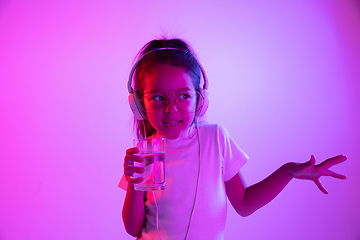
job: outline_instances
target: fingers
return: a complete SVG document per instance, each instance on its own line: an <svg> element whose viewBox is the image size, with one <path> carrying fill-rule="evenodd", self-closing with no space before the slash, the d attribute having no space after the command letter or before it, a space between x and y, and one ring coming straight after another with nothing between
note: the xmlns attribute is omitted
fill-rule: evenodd
<svg viewBox="0 0 360 240"><path fill-rule="evenodd" d="M140 174L144 173L145 169L142 167L136 167L132 165L124 165L124 171L125 179L126 179L128 183L132 184L136 184L141 183L144 179L142 177L134 178L134 174L136 173Z"/></svg>
<svg viewBox="0 0 360 240"><path fill-rule="evenodd" d="M141 157L133 154L135 154L139 152L138 148L131 148L127 149L126 154L124 160L124 172L126 180L131 184L135 184L140 183L143 181L143 177L135 178L134 177L134 173L142 174L146 170L142 167L138 166L136 166L136 163L140 163L144 161L145 160Z"/></svg>
<svg viewBox="0 0 360 240"><path fill-rule="evenodd" d="M313 156L312 154L309 162L311 165L311 167L314 166L316 161L315 160L314 154Z"/></svg>
<svg viewBox="0 0 360 240"><path fill-rule="evenodd" d="M130 148L126 150L126 154L128 155L129 154L134 154L139 152L139 149L136 147L132 148Z"/></svg>
<svg viewBox="0 0 360 240"><path fill-rule="evenodd" d="M315 158L312 154L310 160L302 164L304 169L313 167L314 166L316 161L315 162Z"/></svg>
<svg viewBox="0 0 360 240"><path fill-rule="evenodd" d="M124 166L127 165L131 165L133 166L135 162L140 163L142 163L144 160L144 158L140 156L134 155L129 154L131 155L126 155L124 159Z"/></svg>
<svg viewBox="0 0 360 240"><path fill-rule="evenodd" d="M323 174L323 176L329 176L340 179L346 179L346 176L344 175L339 174L334 172L330 170L325 170Z"/></svg>
<svg viewBox="0 0 360 240"><path fill-rule="evenodd" d="M322 176L329 176L340 179L346 179L346 176L336 173L328 169L334 165L341 163L347 160L347 157L343 155L339 155L335 157L330 158L321 163L317 165L315 165L315 158L312 154L311 157L309 161L299 165L297 166L302 166L302 170L300 169L301 170L299 174L293 173L293 174L296 178L312 180L317 186L324 194L328 194L328 192L324 187L320 181L319 178Z"/></svg>
<svg viewBox="0 0 360 240"><path fill-rule="evenodd" d="M129 175L132 176L134 172L135 173L140 173L141 175L144 171L144 169L143 167L135 166L135 163L139 163L143 162L143 158L135 155L133 155L129 154L131 155L126 155L124 161L124 171L125 175Z"/></svg>
<svg viewBox="0 0 360 240"><path fill-rule="evenodd" d="M318 165L325 169L328 169L334 165L341 163L347 160L347 157L343 155L338 155L338 156L330 158L326 160L320 164Z"/></svg>
<svg viewBox="0 0 360 240"><path fill-rule="evenodd" d="M328 192L323 186L319 179L316 179L312 181L314 181L314 182L317 186L324 194L328 194Z"/></svg>
<svg viewBox="0 0 360 240"><path fill-rule="evenodd" d="M132 178L131 176L125 175L125 179L126 179L128 183L133 184L138 184L142 182L143 182L144 179L142 177L136 178Z"/></svg>
<svg viewBox="0 0 360 240"><path fill-rule="evenodd" d="M138 148L130 148L126 150L126 154L124 160L124 168L126 164L127 165L135 165L132 163L137 162L142 162L143 160L143 158L139 156L135 155L135 154L139 152Z"/></svg>
<svg viewBox="0 0 360 240"><path fill-rule="evenodd" d="M125 166L124 167L124 174L126 175L133 176L134 173L138 173L140 174L144 173L144 168L142 167L136 167L131 165L127 165Z"/></svg>

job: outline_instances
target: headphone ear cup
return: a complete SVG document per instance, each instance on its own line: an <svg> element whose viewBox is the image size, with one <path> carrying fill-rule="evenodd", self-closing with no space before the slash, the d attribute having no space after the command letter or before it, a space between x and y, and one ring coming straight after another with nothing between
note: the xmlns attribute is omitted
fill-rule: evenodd
<svg viewBox="0 0 360 240"><path fill-rule="evenodd" d="M203 97L202 105L200 109L196 112L196 117L203 117L205 114L208 108L209 104L209 94L207 90L205 89L200 89L200 92ZM201 102L196 103L198 104Z"/></svg>
<svg viewBox="0 0 360 240"><path fill-rule="evenodd" d="M140 120L144 120L147 119L147 115L142 106L142 105L141 101L139 97L139 94L138 89L137 91L130 93L129 98L129 104L132 111L136 119Z"/></svg>

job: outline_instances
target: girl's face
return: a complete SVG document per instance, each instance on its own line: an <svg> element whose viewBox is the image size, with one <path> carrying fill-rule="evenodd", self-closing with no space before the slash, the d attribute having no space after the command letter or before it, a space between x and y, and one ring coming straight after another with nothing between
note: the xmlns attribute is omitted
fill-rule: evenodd
<svg viewBox="0 0 360 240"><path fill-rule="evenodd" d="M166 105L154 113L147 113L148 120L152 126L156 129L158 133L169 139L176 139L191 126L195 117L194 109L192 112L186 111L179 107L175 102L175 94L180 91L189 90L195 90L195 88L192 79L188 73L184 68L174 66L167 64L154 64L146 73L144 78L145 86L144 93L150 92L161 91L169 94L169 99Z"/></svg>

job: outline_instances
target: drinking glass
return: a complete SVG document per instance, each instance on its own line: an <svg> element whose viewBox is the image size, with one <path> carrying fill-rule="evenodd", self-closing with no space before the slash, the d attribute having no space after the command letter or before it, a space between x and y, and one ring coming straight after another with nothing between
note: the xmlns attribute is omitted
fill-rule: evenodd
<svg viewBox="0 0 360 240"><path fill-rule="evenodd" d="M142 191L160 190L165 188L166 184L165 177L165 138L146 138L144 139L134 139L134 147L138 147L139 151L136 155L143 157L143 163L135 162L135 166L144 168L145 172L141 174L137 173L134 173L134 178L142 177L144 180L140 183L134 185L135 190Z"/></svg>

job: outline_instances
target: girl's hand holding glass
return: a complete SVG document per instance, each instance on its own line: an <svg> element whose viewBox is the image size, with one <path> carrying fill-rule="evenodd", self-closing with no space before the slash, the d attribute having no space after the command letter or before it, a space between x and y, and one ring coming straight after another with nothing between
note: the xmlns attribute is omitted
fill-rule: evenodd
<svg viewBox="0 0 360 240"><path fill-rule="evenodd" d="M135 162L142 163L144 160L144 158L140 156L134 155L138 153L139 153L139 149L136 147L132 148L127 149L126 154L124 160L124 174L126 179L128 183L133 185L136 184L140 183L144 180L142 177L136 178L134 178L134 173L138 173L140 174L144 173L145 169L144 167L137 167L135 166Z"/></svg>
<svg viewBox="0 0 360 240"><path fill-rule="evenodd" d="M310 161L300 164L295 164L293 168L292 168L290 172L292 176L298 179L303 179L310 180L314 181L314 182L322 192L326 194L328 193L326 189L323 186L319 178L322 176L329 176L340 179L346 179L346 176L336 173L328 169L334 165L338 164L347 160L347 157L343 155L339 155L335 157L331 158L328 159L319 164L315 165L315 158L312 154Z"/></svg>
<svg viewBox="0 0 360 240"><path fill-rule="evenodd" d="M134 147L127 150L124 162L124 172L126 180L131 184L133 184L135 190L140 191L160 190L165 188L166 184L165 177L165 138L147 138L145 139L134 139Z"/></svg>

